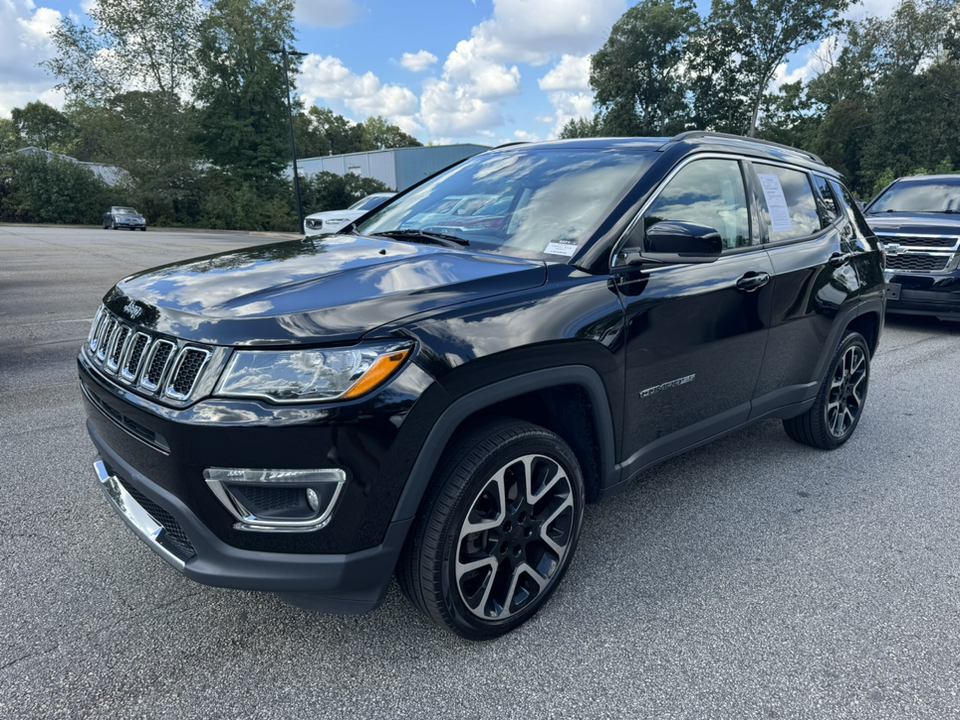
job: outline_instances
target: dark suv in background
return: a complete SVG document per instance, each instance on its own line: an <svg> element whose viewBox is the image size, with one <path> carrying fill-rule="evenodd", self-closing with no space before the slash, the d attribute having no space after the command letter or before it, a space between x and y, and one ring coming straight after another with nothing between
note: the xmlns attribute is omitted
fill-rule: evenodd
<svg viewBox="0 0 960 720"><path fill-rule="evenodd" d="M865 209L867 220L885 249L889 312L935 316L943 320L960 320L960 175L920 175L898 179L882 191Z"/></svg>
<svg viewBox="0 0 960 720"><path fill-rule="evenodd" d="M792 439L829 450L849 440L863 414L871 365L884 320L884 281L879 246L838 175L809 154L755 140L688 132L673 138L597 139L514 145L479 154L409 189L336 234L195 259L132 275L108 291L78 358L80 378L102 487L116 511L155 552L190 579L213 585L275 592L295 606L350 614L378 607L394 574L411 602L440 625L473 640L501 635L530 618L554 591L573 557L586 503L612 495L647 467L762 418L780 418ZM452 205L476 208L472 215L445 212Z"/></svg>

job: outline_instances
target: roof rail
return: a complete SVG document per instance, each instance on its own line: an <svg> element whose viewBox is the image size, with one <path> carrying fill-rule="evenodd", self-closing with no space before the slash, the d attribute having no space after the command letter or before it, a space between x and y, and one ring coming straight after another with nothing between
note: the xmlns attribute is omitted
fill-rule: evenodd
<svg viewBox="0 0 960 720"><path fill-rule="evenodd" d="M824 164L823 160L814 153L787 145L771 141L727 133L694 130L681 133L671 138L669 142L677 142L702 138L732 139L751 142L794 152L807 156L815 162L820 164Z"/></svg>

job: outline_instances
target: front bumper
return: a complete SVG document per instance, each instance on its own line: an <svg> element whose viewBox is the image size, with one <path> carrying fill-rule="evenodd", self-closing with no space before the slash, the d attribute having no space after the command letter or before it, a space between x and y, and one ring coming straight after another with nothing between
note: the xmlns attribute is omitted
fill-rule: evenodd
<svg viewBox="0 0 960 720"><path fill-rule="evenodd" d="M99 454L94 465L104 493L113 508L147 546L185 576L197 582L218 587L275 592L292 604L328 613L347 614L363 613L375 609L384 598L411 521L391 522L381 544L361 551L342 554L296 554L245 550L228 545L212 534L190 509L177 498L151 481L110 450L89 421L88 430Z"/></svg>
<svg viewBox="0 0 960 720"><path fill-rule="evenodd" d="M913 315L931 316L949 320L960 320L960 271L944 276L898 274L888 272L886 277L887 289L887 311L891 313Z"/></svg>
<svg viewBox="0 0 960 720"><path fill-rule="evenodd" d="M96 448L99 482L113 508L148 546L187 578L213 586L273 592L295 605L332 613L358 613L372 610L383 600L412 519L392 517L426 427L422 422L402 422L429 379L416 365L409 364L389 387L367 400L341 404L312 413L308 407L278 408L255 402L209 399L181 409L162 406L108 380L80 354L78 364L88 432ZM343 468L349 477L328 525L310 532L246 532L237 528L233 518L204 481L203 468Z"/></svg>

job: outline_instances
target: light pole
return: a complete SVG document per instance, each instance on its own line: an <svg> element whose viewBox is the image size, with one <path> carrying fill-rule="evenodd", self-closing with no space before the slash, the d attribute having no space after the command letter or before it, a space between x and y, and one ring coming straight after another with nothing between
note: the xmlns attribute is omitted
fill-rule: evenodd
<svg viewBox="0 0 960 720"><path fill-rule="evenodd" d="M296 200L296 205L298 216L298 233L303 231L304 216L302 207L300 191L294 128L292 116L292 109L289 79L288 56L302 57L308 54L294 51L288 51L284 45L281 49L271 48L264 48L265 52L276 55L282 55L283 63L289 126L292 151L292 158L293 182Z"/></svg>

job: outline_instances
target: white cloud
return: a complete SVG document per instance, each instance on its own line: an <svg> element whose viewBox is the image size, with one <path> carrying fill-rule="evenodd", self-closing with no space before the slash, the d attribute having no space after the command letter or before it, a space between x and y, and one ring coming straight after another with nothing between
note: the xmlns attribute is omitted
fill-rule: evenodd
<svg viewBox="0 0 960 720"><path fill-rule="evenodd" d="M362 121L371 116L384 116L407 132L420 129L414 118L418 107L417 97L409 89L396 85L384 85L371 71L361 75L354 74L338 58L308 55L303 62L297 84L300 93L307 105L313 104L316 100L341 101Z"/></svg>
<svg viewBox="0 0 960 720"><path fill-rule="evenodd" d="M523 142L537 142L541 140L538 134L530 133L526 131L519 130L514 133L516 140Z"/></svg>
<svg viewBox="0 0 960 720"><path fill-rule="evenodd" d="M575 56L564 54L553 69L548 72L539 82L540 89L544 91L578 91L585 92L590 90L589 80L591 67L591 55Z"/></svg>
<svg viewBox="0 0 960 720"><path fill-rule="evenodd" d="M605 42L613 25L627 9L627 0L595 0L588 4L581 0L494 0L494 16L473 29L472 39L478 44L480 55L505 62L524 62L536 65L548 62L551 56L563 53L581 54L594 51Z"/></svg>
<svg viewBox="0 0 960 720"><path fill-rule="evenodd" d="M548 92L548 98L555 110L554 116L546 120L555 123L550 138L557 137L565 124L570 120L583 117L590 120L594 115L594 98L593 93L558 91Z"/></svg>
<svg viewBox="0 0 960 720"><path fill-rule="evenodd" d="M455 137L463 137L478 134L503 124L503 117L498 104L484 101L460 91L448 81L431 79L425 85L421 101L421 120L433 135L447 135Z"/></svg>
<svg viewBox="0 0 960 720"><path fill-rule="evenodd" d="M353 0L297 0L294 14L296 20L305 24L320 27L341 27L357 19L361 13L360 9Z"/></svg>
<svg viewBox="0 0 960 720"><path fill-rule="evenodd" d="M0 116L8 117L13 109L39 99L59 107L64 103L61 94L51 90L56 80L38 65L39 62L51 57L53 50L49 33L59 22L62 16L58 11L43 7L37 8L31 0L0 0Z"/></svg>
<svg viewBox="0 0 960 720"><path fill-rule="evenodd" d="M437 56L425 50L422 50L415 54L411 53L404 53L400 62L401 66L415 73L424 72L432 65L438 62Z"/></svg>
<svg viewBox="0 0 960 720"><path fill-rule="evenodd" d="M626 0L596 0L588 4L580 0L494 0L494 16L474 27L469 39L461 41L445 60L441 80L428 84L421 99L421 120L431 132L455 134L453 128L464 134L478 134L505 123L500 106L503 101L522 94L521 74L516 63L541 65L560 54L561 60L540 82L541 89L552 93L549 97L557 109L554 121L564 123L575 110L593 102L589 92L589 52L601 46L608 36L612 26L626 10ZM588 106L583 113L593 114Z"/></svg>

